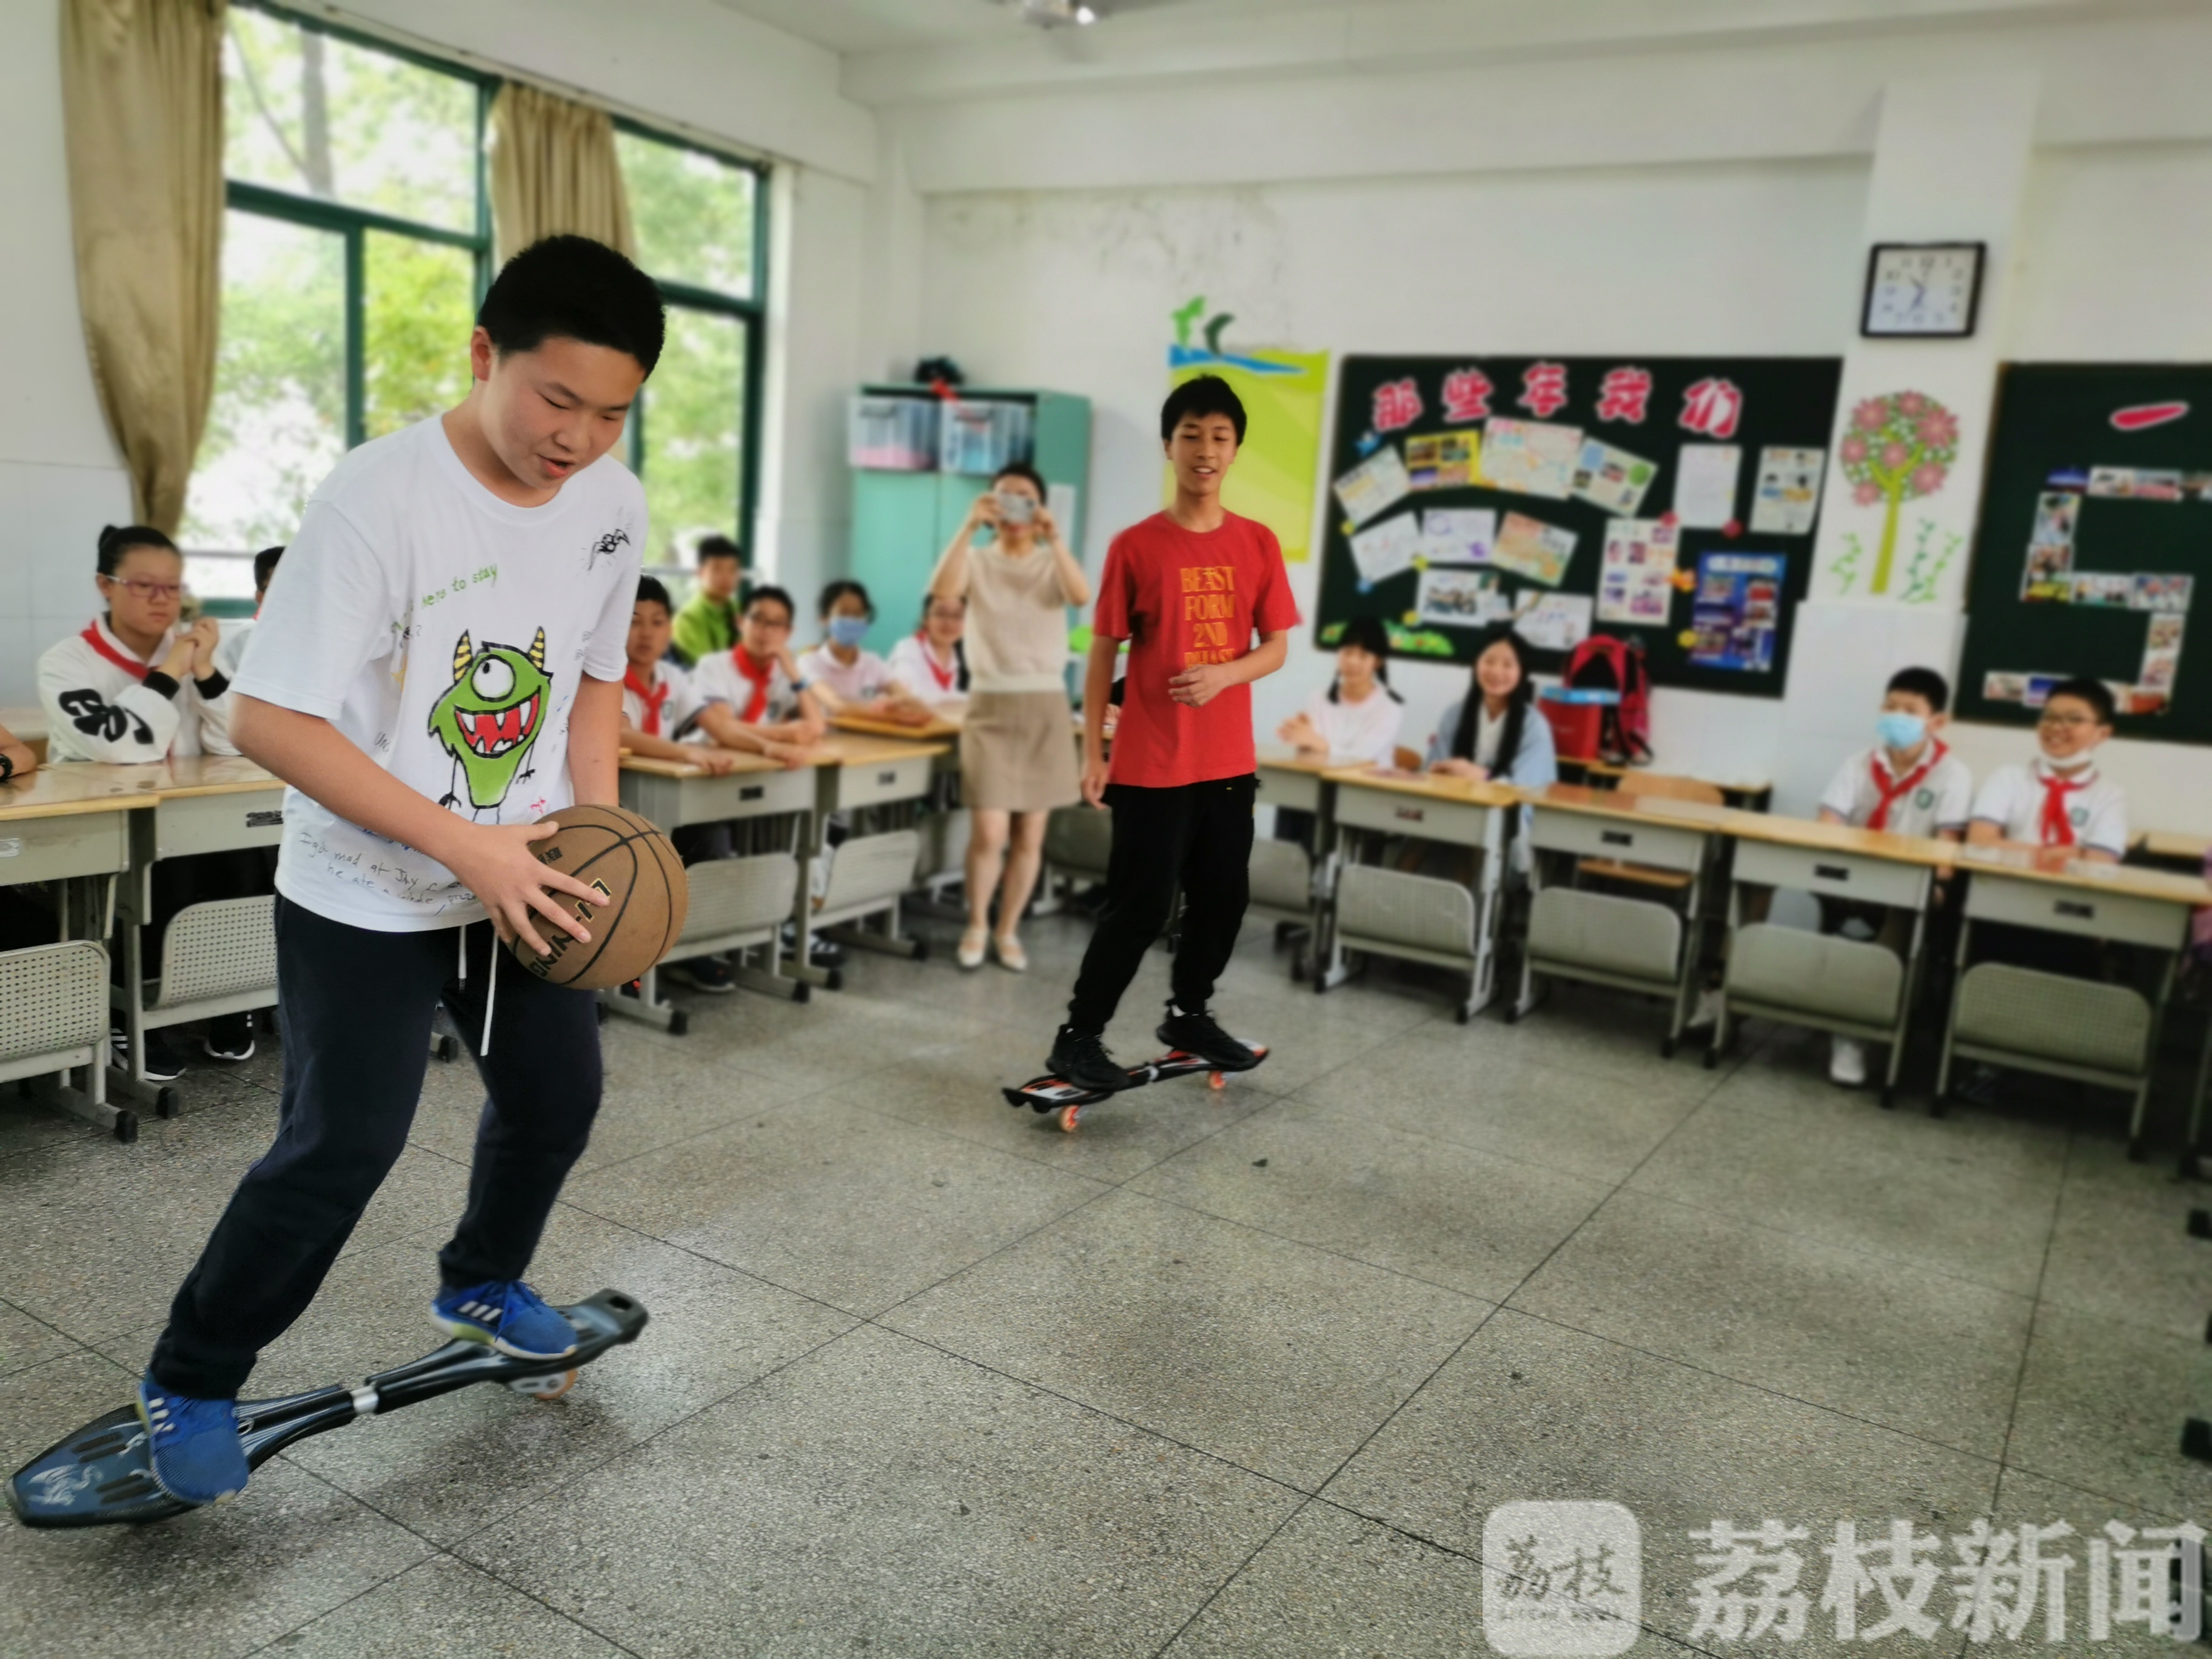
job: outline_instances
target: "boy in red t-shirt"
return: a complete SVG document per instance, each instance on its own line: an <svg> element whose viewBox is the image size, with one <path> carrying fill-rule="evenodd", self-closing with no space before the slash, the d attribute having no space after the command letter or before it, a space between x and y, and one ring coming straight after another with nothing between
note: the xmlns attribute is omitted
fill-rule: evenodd
<svg viewBox="0 0 2212 1659"><path fill-rule="evenodd" d="M1206 1011L1216 980L1231 953L1247 903L1256 777L1249 683L1281 667L1297 616L1276 538L1266 526L1224 510L1219 488L1246 433L1246 412L1232 389L1218 376L1201 376L1176 388L1162 410L1162 442L1176 477L1174 505L1115 538L1099 586L1085 684L1084 796L1111 810L1115 824L1105 902L1047 1066L1056 1075L1085 1089L1121 1089L1129 1079L1105 1051L1101 1036L1148 948L1164 926L1177 884L1184 895L1182 931L1160 1040L1233 1071L1257 1064L1253 1051L1228 1036ZM1121 640L1131 648L1110 769L1102 730Z"/></svg>

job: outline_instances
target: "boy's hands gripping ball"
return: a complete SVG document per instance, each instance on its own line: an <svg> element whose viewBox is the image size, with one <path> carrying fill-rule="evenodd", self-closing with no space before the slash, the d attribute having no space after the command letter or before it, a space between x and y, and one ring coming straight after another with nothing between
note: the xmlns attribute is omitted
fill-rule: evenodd
<svg viewBox="0 0 2212 1659"><path fill-rule="evenodd" d="M532 843L530 850L540 862L591 887L601 896L594 902L553 894L556 902L574 912L592 937L585 943L556 928L540 926L551 952L542 957L518 938L509 947L530 973L550 983L582 989L609 989L635 980L661 960L682 933L688 903L688 882L681 860L665 837L646 819L619 807L578 805L560 809L538 822L559 825L557 833Z"/></svg>

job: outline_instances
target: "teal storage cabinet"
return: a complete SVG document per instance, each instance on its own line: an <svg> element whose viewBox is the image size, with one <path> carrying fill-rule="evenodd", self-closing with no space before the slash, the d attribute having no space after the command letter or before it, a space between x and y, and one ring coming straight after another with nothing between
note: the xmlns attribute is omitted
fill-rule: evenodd
<svg viewBox="0 0 2212 1659"><path fill-rule="evenodd" d="M855 469L852 471L851 574L865 584L877 607L877 621L867 639L868 648L884 654L918 625L922 599L938 557L966 517L972 501L989 487L989 477L962 473ZM962 387L963 400L1023 403L1031 409L1033 451L1030 459L1050 485L1074 491L1074 511L1062 515L1061 531L1078 561L1085 559L1083 519L1088 508L1091 410L1088 398L1043 391ZM872 384L861 388L863 394L931 395L927 388L913 385ZM802 623L801 638L812 638L811 617ZM811 607L814 595L799 595L799 605Z"/></svg>

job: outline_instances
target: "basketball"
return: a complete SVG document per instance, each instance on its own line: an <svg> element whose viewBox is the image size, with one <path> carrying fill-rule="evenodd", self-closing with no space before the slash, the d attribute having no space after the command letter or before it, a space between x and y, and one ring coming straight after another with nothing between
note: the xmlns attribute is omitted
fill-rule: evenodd
<svg viewBox="0 0 2212 1659"><path fill-rule="evenodd" d="M509 948L532 975L550 983L589 990L609 989L635 980L659 961L683 931L688 901L688 881L681 860L666 837L644 818L618 807L577 805L560 809L538 821L559 824L559 832L531 846L538 860L596 889L603 896L592 903L556 894L592 935L586 944L538 919L537 928L552 949L541 958L519 937Z"/></svg>

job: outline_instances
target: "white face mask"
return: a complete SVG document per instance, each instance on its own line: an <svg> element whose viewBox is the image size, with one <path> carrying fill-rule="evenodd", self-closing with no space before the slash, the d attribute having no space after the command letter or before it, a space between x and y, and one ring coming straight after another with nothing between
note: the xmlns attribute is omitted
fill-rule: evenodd
<svg viewBox="0 0 2212 1659"><path fill-rule="evenodd" d="M2096 744L2079 750L2062 763L2045 753L2042 757L2045 765L2051 770L2069 776L2091 766L2101 748L2101 744Z"/></svg>

